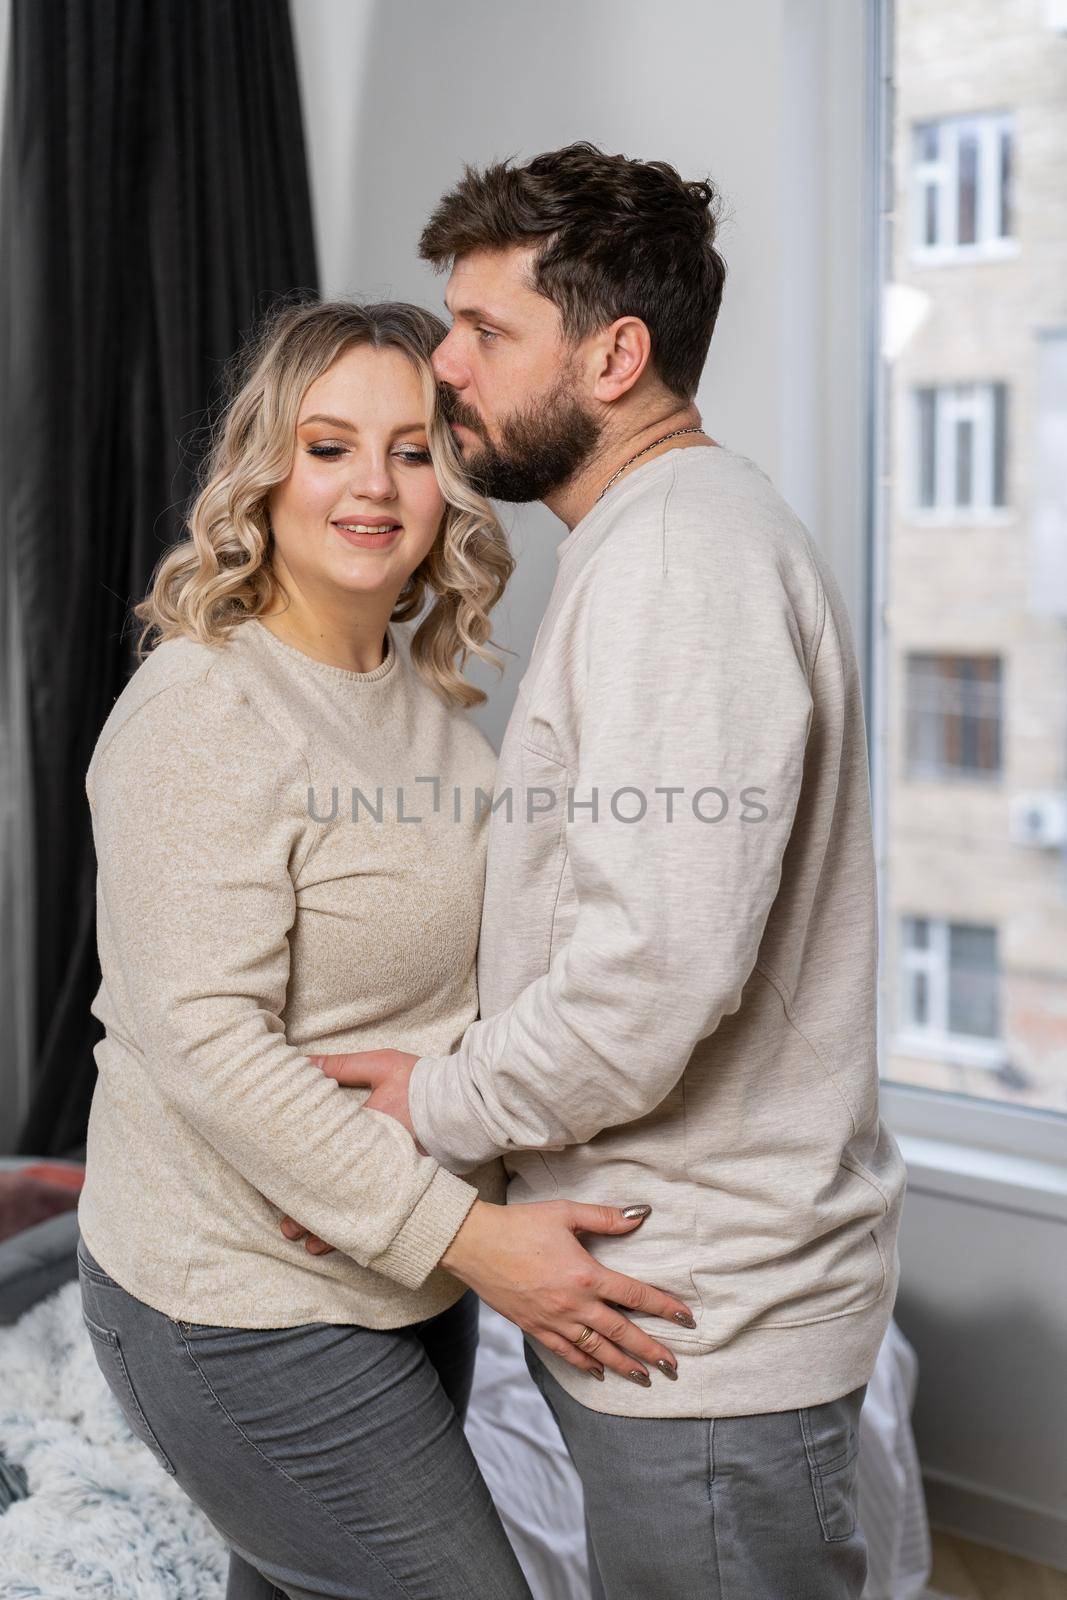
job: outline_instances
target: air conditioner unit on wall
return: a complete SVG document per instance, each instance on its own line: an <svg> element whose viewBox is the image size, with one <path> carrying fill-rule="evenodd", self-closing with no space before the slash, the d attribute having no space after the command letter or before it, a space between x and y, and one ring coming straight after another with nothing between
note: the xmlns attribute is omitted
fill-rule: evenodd
<svg viewBox="0 0 1067 1600"><path fill-rule="evenodd" d="M1010 836L1013 843L1037 848L1055 848L1067 845L1067 795L1051 791L1022 793L1011 800L1010 821Z"/></svg>

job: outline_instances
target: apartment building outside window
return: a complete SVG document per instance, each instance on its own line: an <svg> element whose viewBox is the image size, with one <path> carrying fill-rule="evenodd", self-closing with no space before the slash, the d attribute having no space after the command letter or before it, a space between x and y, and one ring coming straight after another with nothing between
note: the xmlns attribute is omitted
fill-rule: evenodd
<svg viewBox="0 0 1067 1600"><path fill-rule="evenodd" d="M915 390L915 503L917 510L951 516L960 513L982 513L1004 508L1007 503L1006 460L1007 416L1007 386L1000 381L920 387Z"/></svg>
<svg viewBox="0 0 1067 1600"><path fill-rule="evenodd" d="M914 241L916 254L949 258L962 253L1002 253L1014 238L1014 192L1015 124L1012 113L989 113L977 115L948 117L918 123L914 129Z"/></svg>
<svg viewBox="0 0 1067 1600"><path fill-rule="evenodd" d="M872 735L881 891L880 1056L883 1077L916 1125L955 1126L931 1092L954 1096L960 1118L995 1142L991 1122L1003 1110L1067 1114L1067 161L1067 37L1051 28L1041 8L1006 7L993 0L893 0L891 61L881 108L889 123L882 221L884 295L871 611L875 657ZM1004 1138L1023 1138L1019 1119L1003 1119ZM1045 1136L1028 1121L1024 1137L1037 1143Z"/></svg>
<svg viewBox="0 0 1067 1600"><path fill-rule="evenodd" d="M913 652L908 656L906 698L908 774L912 777L944 778L957 775L974 779L1000 775L1001 767L1001 662L997 657Z"/></svg>
<svg viewBox="0 0 1067 1600"><path fill-rule="evenodd" d="M898 1020L901 1047L931 1052L953 1060L969 1060L975 1064L994 1068L1001 1065L1005 1056L1000 1041L1000 984L996 927L911 915L903 917L901 948L901 980Z"/></svg>

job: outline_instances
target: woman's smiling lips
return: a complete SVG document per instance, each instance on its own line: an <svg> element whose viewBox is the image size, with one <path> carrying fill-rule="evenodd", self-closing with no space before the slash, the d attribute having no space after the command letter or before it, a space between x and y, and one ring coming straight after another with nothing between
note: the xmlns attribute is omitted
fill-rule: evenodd
<svg viewBox="0 0 1067 1600"><path fill-rule="evenodd" d="M342 520L333 520L332 525L347 542L365 548L384 548L390 546L402 529L402 525L391 518L373 517L359 517Z"/></svg>

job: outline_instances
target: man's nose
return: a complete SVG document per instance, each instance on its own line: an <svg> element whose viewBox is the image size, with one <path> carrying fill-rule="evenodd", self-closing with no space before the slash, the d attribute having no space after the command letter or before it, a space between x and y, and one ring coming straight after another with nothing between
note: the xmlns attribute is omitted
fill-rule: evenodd
<svg viewBox="0 0 1067 1600"><path fill-rule="evenodd" d="M465 386L465 377L456 356L456 348L451 331L435 349L432 356L432 365L434 373L438 380L455 391Z"/></svg>

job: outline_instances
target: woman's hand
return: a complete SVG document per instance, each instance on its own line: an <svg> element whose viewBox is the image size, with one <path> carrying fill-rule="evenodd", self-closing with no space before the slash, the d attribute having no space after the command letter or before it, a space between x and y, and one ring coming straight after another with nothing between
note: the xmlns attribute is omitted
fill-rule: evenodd
<svg viewBox="0 0 1067 1600"><path fill-rule="evenodd" d="M634 1231L651 1211L647 1206L622 1208L557 1200L506 1206L477 1201L439 1263L503 1315L573 1365L601 1377L606 1366L646 1388L651 1383L645 1362L676 1378L676 1359L672 1351L629 1320L621 1308L658 1316L691 1328L696 1323L684 1302L645 1283L606 1268L587 1251L575 1236L581 1232L619 1235ZM581 1348L573 1342L585 1326L593 1331Z"/></svg>
<svg viewBox="0 0 1067 1600"><path fill-rule="evenodd" d="M629 1208L637 1214L627 1217L621 1208L557 1200L505 1206L477 1200L439 1264L476 1291L480 1298L569 1363L602 1378L605 1365L645 1387L651 1382L645 1363L656 1366L669 1377L677 1374L673 1352L629 1320L620 1308L656 1315L690 1328L696 1325L685 1303L645 1283L605 1268L576 1239L580 1231L619 1235L635 1230L649 1213L647 1207ZM304 1238L306 1230L286 1216L280 1226L289 1239ZM333 1248L310 1234L305 1247L313 1254L325 1254ZM585 1326L593 1331L581 1349L573 1342Z"/></svg>

